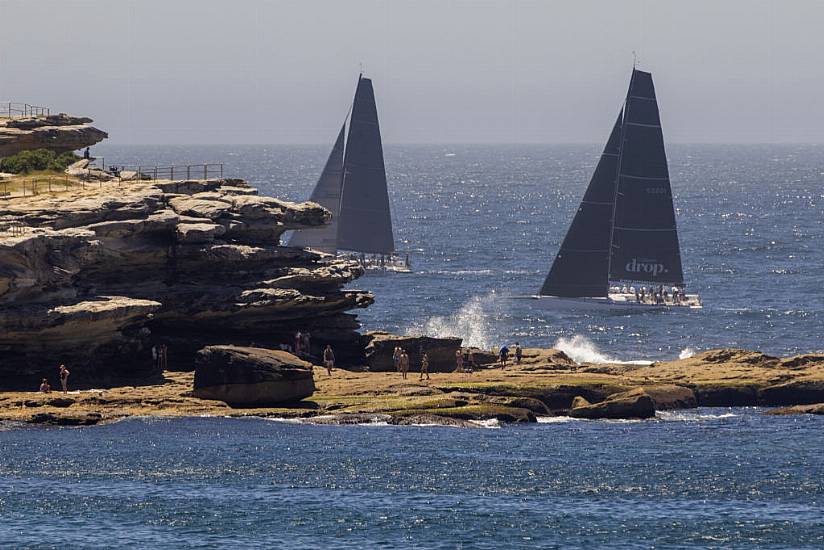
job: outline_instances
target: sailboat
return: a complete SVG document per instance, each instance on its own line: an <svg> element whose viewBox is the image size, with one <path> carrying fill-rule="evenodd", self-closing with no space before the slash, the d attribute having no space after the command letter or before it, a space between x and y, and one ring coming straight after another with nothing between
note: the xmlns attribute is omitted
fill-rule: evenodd
<svg viewBox="0 0 824 550"><path fill-rule="evenodd" d="M296 231L291 236L287 246L308 248L323 252L357 259L369 270L409 272L409 262L396 256L391 214L380 131L372 80L360 74L358 80L356 91L350 111L339 132L321 175L309 199L328 209L332 215L331 223L321 227Z"/></svg>
<svg viewBox="0 0 824 550"><path fill-rule="evenodd" d="M657 102L651 73L633 68L627 95L583 198L543 285L534 299L540 300L542 306L561 309L599 307L674 309L700 309L702 305L698 295L686 293L666 155Z"/></svg>

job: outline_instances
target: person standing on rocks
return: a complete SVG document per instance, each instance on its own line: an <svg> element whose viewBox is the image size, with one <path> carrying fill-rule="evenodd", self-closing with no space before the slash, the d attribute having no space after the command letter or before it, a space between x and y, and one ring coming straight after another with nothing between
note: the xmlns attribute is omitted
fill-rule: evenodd
<svg viewBox="0 0 824 550"><path fill-rule="evenodd" d="M464 373L463 362L463 354L461 349L457 349L455 354L456 366L455 373Z"/></svg>
<svg viewBox="0 0 824 550"><path fill-rule="evenodd" d="M70 372L65 366L66 365L61 364L59 370L59 376L61 383L62 389L64 393L67 393L67 382Z"/></svg>
<svg viewBox="0 0 824 550"><path fill-rule="evenodd" d="M294 340L295 345L294 347L295 355L299 357L302 351L302 343L303 337L302 332L298 331L295 333Z"/></svg>
<svg viewBox="0 0 824 550"><path fill-rule="evenodd" d="M49 393L51 392L51 388L46 378L43 378L41 384L38 390L42 393Z"/></svg>
<svg viewBox="0 0 824 550"><path fill-rule="evenodd" d="M400 360L399 364L403 379L407 379L407 375L409 368L409 361L410 363L409 357L405 350L401 350Z"/></svg>
<svg viewBox="0 0 824 550"><path fill-rule="evenodd" d="M505 344L500 348L499 352L499 356L500 362L502 368L505 368L507 363L509 351L509 349Z"/></svg>
<svg viewBox="0 0 824 550"><path fill-rule="evenodd" d="M327 370L328 375L331 376L335 361L335 357L331 345L327 344L324 350L323 355L323 360L324 366Z"/></svg>
<svg viewBox="0 0 824 550"><path fill-rule="evenodd" d="M400 361L402 353L400 346L395 346L393 353L393 364L396 372L400 372Z"/></svg>
<svg viewBox="0 0 824 550"><path fill-rule="evenodd" d="M428 353L424 352L421 359L421 363L420 376L419 380L423 380L425 375L425 380L430 380L429 369L429 362Z"/></svg>
<svg viewBox="0 0 824 550"><path fill-rule="evenodd" d="M515 347L515 360L516 364L520 364L522 359L522 354L523 352L519 342L516 342Z"/></svg>
<svg viewBox="0 0 824 550"><path fill-rule="evenodd" d="M161 370L168 370L168 347L166 344L162 344L160 348L160 352Z"/></svg>

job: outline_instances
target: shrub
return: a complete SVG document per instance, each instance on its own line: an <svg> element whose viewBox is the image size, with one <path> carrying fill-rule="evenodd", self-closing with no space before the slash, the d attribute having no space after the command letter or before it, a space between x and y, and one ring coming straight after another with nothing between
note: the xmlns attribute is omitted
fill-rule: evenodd
<svg viewBox="0 0 824 550"><path fill-rule="evenodd" d="M52 151L45 149L37 149L31 150L23 151L15 155L0 159L0 172L7 172L19 174L45 170L62 172L65 169L79 158L73 152L66 152L59 155Z"/></svg>

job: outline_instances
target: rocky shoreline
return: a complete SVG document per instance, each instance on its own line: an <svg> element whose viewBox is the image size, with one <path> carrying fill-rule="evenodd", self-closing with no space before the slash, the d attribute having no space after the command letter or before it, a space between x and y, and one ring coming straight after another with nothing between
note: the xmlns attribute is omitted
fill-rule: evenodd
<svg viewBox="0 0 824 550"><path fill-rule="evenodd" d="M0 421L64 425L90 425L139 416L168 417L197 416L290 418L318 424L358 424L380 422L399 425L434 424L462 427L477 426L474 422L494 419L505 423L531 423L541 417L566 416L591 419L608 418L654 418L656 411L702 407L765 406L768 414L824 414L824 356L802 355L782 359L743 350L712 350L684 360L654 363L648 366L613 364L577 364L557 350L525 349L523 364L479 369L474 373L437 373L428 381L419 381L415 372L405 381L395 372L350 371L337 369L329 377L323 369L314 368L314 394L301 401L266 407L233 407L222 401L198 398L193 391L193 372L164 372L159 383L62 393L0 392Z"/></svg>
<svg viewBox="0 0 824 550"><path fill-rule="evenodd" d="M461 339L359 332L360 326L352 310L372 304L371 293L343 288L364 273L358 263L279 244L284 231L307 230L329 222L330 213L315 203L292 203L264 196L240 179L205 180L102 182L94 188L0 200L0 219L14 220L14 230L0 230L0 420L65 425L90 425L135 416L250 416L300 418L308 422L349 424L378 421L394 424L440 424L468 427L479 421L530 423L541 417L562 415L586 419L653 418L657 411L699 407L759 406L782 407L771 414L824 413L824 354L778 358L752 351L728 349L706 351L688 359L642 365L577 363L557 349L526 349L522 364L498 368L494 352L471 350L476 373L452 373ZM415 371L425 351L430 359L431 380L419 381L415 372L405 381L393 370L392 351L398 345L408 350ZM72 387L82 389L68 394L33 392L44 376L53 379L60 363L70 366ZM297 331L311 332L311 343L299 358L282 350L293 343ZM326 343L334 348L337 368L331 377L319 365ZM167 361L156 361L153 354L167 348Z"/></svg>

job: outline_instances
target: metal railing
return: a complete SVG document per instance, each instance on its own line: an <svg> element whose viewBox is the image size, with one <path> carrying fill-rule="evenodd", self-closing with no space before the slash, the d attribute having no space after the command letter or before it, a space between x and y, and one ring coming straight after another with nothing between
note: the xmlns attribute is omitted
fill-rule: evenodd
<svg viewBox="0 0 824 550"><path fill-rule="evenodd" d="M25 232L26 226L16 217L2 217L0 220L0 233L9 233L13 236L22 236Z"/></svg>
<svg viewBox="0 0 824 550"><path fill-rule="evenodd" d="M75 179L70 177L67 175L46 175L17 178L13 180L0 180L0 198L22 197L39 195L45 193L51 193L62 192L77 189L85 189L91 184L82 180Z"/></svg>
<svg viewBox="0 0 824 550"><path fill-rule="evenodd" d="M106 169L104 160L100 158L92 165L80 172L72 175L64 174L26 176L0 180L0 199L5 198L33 196L38 194L62 192L76 189L101 188L106 182L105 178L96 177L94 172L104 171L112 178L107 181L119 184L127 184L132 181L139 181L207 179L223 179L224 169L223 163L198 164L170 166L144 166L130 167L111 165Z"/></svg>
<svg viewBox="0 0 824 550"><path fill-rule="evenodd" d="M50 115L50 108L47 107L37 106L26 103L10 102L0 102L0 117L9 118L18 118L44 116Z"/></svg>
<svg viewBox="0 0 824 550"><path fill-rule="evenodd" d="M196 179L223 179L223 163L208 163L206 164L183 165L171 166L139 166L135 168L129 168L121 169L120 172L127 171L134 171L136 174L135 179L142 180L157 180Z"/></svg>

